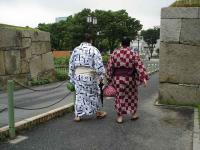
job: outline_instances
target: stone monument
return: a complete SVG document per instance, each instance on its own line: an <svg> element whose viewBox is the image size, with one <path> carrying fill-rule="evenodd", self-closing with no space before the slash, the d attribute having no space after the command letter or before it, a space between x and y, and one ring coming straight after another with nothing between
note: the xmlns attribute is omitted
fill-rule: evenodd
<svg viewBox="0 0 200 150"><path fill-rule="evenodd" d="M55 81L55 75L53 59L51 50L50 37L50 33L41 31L36 29L27 28L10 26L8 25L4 25L0 24L0 89L5 91L6 87L7 79L13 79L23 84L27 85L28 81L32 79L39 79L50 78Z"/></svg>

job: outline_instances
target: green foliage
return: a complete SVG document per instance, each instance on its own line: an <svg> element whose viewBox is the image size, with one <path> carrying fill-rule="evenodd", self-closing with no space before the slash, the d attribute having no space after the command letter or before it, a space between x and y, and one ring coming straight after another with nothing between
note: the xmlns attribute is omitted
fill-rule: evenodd
<svg viewBox="0 0 200 150"><path fill-rule="evenodd" d="M67 65L63 66L58 67L58 65L55 69L56 72L56 76L57 80L61 81L68 80L69 79L68 74L68 68L65 66Z"/></svg>
<svg viewBox="0 0 200 150"><path fill-rule="evenodd" d="M10 29L23 30L27 30L40 31L40 30L28 27L29 26L25 27L22 27L10 25L4 24L0 24L0 28L6 28Z"/></svg>
<svg viewBox="0 0 200 150"><path fill-rule="evenodd" d="M49 32L50 30L50 28L51 24L40 23L39 25L38 23L38 28L43 31Z"/></svg>
<svg viewBox="0 0 200 150"><path fill-rule="evenodd" d="M109 55L106 55L106 54L102 56L103 63L106 64L107 64L109 57Z"/></svg>
<svg viewBox="0 0 200 150"><path fill-rule="evenodd" d="M158 39L160 38L160 28L158 27L153 27L155 28L151 28L146 30L142 30L141 32L141 36L143 36L144 41L148 44L150 51L152 57L153 49L154 45L156 44Z"/></svg>
<svg viewBox="0 0 200 150"><path fill-rule="evenodd" d="M157 41L160 37L160 28L158 27L153 27L155 28L151 28L146 30L142 30L141 32L141 36L143 36L145 42L149 45L153 45L157 43Z"/></svg>
<svg viewBox="0 0 200 150"><path fill-rule="evenodd" d="M92 34L94 38L94 42L93 44L99 49L105 51L112 50L117 47L122 36L130 36L133 40L137 34L138 31L142 29L142 24L141 26L140 21L135 19L136 18L131 18L125 10L114 11L110 11L96 10L93 12L89 9L83 9L82 11L72 16L67 17L66 21L61 21L57 23L49 24L40 24L38 25L38 29L45 31L47 31L51 33L51 38L52 46L54 49L61 50L71 50L82 42L82 38L83 34L87 32ZM93 25L90 23L86 22L87 18L90 14L90 16L94 16L98 19L98 23L97 25ZM98 31L99 35L97 36L96 32L97 33Z"/></svg>
<svg viewBox="0 0 200 150"><path fill-rule="evenodd" d="M63 57L59 58L54 58L54 63L56 66L59 65L68 66L70 58L71 57Z"/></svg>
<svg viewBox="0 0 200 150"><path fill-rule="evenodd" d="M69 89L72 93L73 92L75 91L75 87L72 83L68 82L67 85L68 91Z"/></svg>
<svg viewBox="0 0 200 150"><path fill-rule="evenodd" d="M175 0L177 1L173 3L170 7L200 7L200 0Z"/></svg>
<svg viewBox="0 0 200 150"><path fill-rule="evenodd" d="M0 134L0 142L4 142L8 139L8 135Z"/></svg>
<svg viewBox="0 0 200 150"><path fill-rule="evenodd" d="M199 119L199 124L200 122L200 105L198 105L198 109Z"/></svg>
<svg viewBox="0 0 200 150"><path fill-rule="evenodd" d="M117 47L118 47L122 37L124 36L128 36L134 39L137 34L138 31L142 29L142 26L139 21L134 18L131 18L125 10L114 11L110 11L96 10L94 13L98 20L97 30L100 31L100 36L97 37L98 40L99 38L101 42L102 40L102 46L103 44L103 39L104 41L104 45L105 45L107 50L111 50L111 51Z"/></svg>
<svg viewBox="0 0 200 150"><path fill-rule="evenodd" d="M63 57L59 58L54 58L54 62L55 66L56 76L57 80L62 81L67 80L69 79L68 74L68 69L67 69L69 62L70 57Z"/></svg>
<svg viewBox="0 0 200 150"><path fill-rule="evenodd" d="M56 71L56 79L60 81L68 80L69 78L67 74L67 73L59 71Z"/></svg>
<svg viewBox="0 0 200 150"><path fill-rule="evenodd" d="M31 82L31 85L34 86L38 85L42 85L50 83L50 80L49 79L45 79L37 80L33 79Z"/></svg>
<svg viewBox="0 0 200 150"><path fill-rule="evenodd" d="M96 39L96 41L98 44L98 46L97 46L101 52L105 53L106 52L109 50L109 43L108 39L101 39L100 37Z"/></svg>
<svg viewBox="0 0 200 150"><path fill-rule="evenodd" d="M159 100L159 103L162 104L166 105L179 106L187 106L195 107L199 106L196 104L181 102L177 102L176 100L172 99L169 99L165 100Z"/></svg>

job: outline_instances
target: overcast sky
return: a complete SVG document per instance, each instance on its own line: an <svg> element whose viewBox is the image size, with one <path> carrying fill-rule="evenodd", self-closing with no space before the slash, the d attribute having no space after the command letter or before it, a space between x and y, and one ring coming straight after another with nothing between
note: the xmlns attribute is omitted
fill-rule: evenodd
<svg viewBox="0 0 200 150"><path fill-rule="evenodd" d="M115 11L117 10L124 9L128 12L130 16L140 20L143 25L144 29L146 29L155 26L160 25L160 11L162 7L167 7L176 0L0 0L0 23L15 25L20 26L24 26L37 27L38 23L51 23L55 22L55 17L62 17L72 15L75 13L79 12L84 8L89 8L92 10L98 9L105 10L111 10Z"/></svg>

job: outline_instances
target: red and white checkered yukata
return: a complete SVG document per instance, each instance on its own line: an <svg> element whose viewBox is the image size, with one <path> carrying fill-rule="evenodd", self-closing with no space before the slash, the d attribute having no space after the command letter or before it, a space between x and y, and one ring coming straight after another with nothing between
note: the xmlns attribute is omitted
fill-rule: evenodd
<svg viewBox="0 0 200 150"><path fill-rule="evenodd" d="M149 78L148 74L138 54L139 53L133 52L129 47L127 48L122 48L114 50L114 51L110 57L108 62L107 71L107 79L109 83L110 84L114 86L117 91L117 94L115 100L115 108L117 112L118 115L120 116L124 114L135 114L137 110L138 102L138 85L140 85L144 82L145 78L147 81ZM136 70L135 76L119 76L114 75L114 70L117 68L123 68L137 69Z"/></svg>

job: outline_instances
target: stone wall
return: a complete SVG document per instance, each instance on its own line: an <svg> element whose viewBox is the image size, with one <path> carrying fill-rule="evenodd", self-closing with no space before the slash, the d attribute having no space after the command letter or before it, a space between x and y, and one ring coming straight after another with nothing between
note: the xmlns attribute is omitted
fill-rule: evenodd
<svg viewBox="0 0 200 150"><path fill-rule="evenodd" d="M2 90L6 89L6 83L8 79L14 79L24 84L27 84L29 80L33 79L44 78L50 78L55 81L55 77L53 59L51 51L50 38L50 33L37 30L29 29L21 29L5 27L1 27L0 30L0 89Z"/></svg>
<svg viewBox="0 0 200 150"><path fill-rule="evenodd" d="M160 65L160 79L159 98L160 102L168 103L189 104L195 104L200 103L200 8L196 7L189 7L185 8L183 7L170 7L168 8L163 8L161 14L161 30Z"/></svg>

